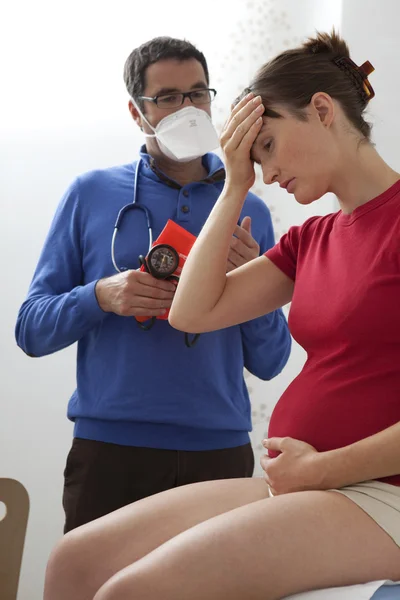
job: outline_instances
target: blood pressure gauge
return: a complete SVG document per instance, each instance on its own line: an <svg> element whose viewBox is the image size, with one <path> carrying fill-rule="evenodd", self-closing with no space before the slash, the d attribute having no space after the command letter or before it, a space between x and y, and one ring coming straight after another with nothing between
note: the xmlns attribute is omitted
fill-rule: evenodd
<svg viewBox="0 0 400 600"><path fill-rule="evenodd" d="M150 250L146 259L147 267L149 272L154 278L161 279L166 279L172 276L179 264L179 256L176 250L172 246L165 244L158 244Z"/></svg>

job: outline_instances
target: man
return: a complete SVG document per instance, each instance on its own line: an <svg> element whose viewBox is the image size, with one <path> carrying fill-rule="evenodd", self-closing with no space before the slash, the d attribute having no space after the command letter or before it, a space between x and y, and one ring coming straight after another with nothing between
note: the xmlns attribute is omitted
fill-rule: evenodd
<svg viewBox="0 0 400 600"><path fill-rule="evenodd" d="M139 327L135 318L164 316L173 299L175 285L138 270L138 256L148 254L150 232L156 240L169 218L193 234L198 235L224 185L224 166L216 155L206 152L216 147L215 133L210 120L210 103L216 92L210 90L208 70L204 55L188 42L169 38L156 38L134 50L126 61L124 74L132 117L146 135L146 145L140 150L140 162L88 173L75 179L60 203L48 235L27 298L19 312L16 330L17 344L30 356L44 356L78 342L77 387L69 402L68 417L75 422L74 441L66 463L63 503L66 515L65 532L141 498L180 485L210 479L253 476L254 459L248 433L251 428L250 402L243 376L243 366L264 381L280 373L289 356L291 343L285 319L280 311L239 326L201 336L194 346L186 347L182 334L171 327L166 319L158 319L149 331ZM263 201L249 193L232 245L227 270L233 269L258 256L274 244L271 216ZM121 209L134 201L137 209L124 212L117 236L113 237L114 224ZM191 137L182 140L182 125L192 127ZM250 231L250 217L255 226Z"/></svg>

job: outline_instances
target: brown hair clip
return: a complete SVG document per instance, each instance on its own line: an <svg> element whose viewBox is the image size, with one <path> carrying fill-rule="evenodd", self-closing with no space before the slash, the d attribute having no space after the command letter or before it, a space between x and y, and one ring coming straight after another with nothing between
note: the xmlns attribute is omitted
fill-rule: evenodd
<svg viewBox="0 0 400 600"><path fill-rule="evenodd" d="M373 65L368 61L364 62L359 68L349 57L338 57L332 61L344 72L351 77L359 91L364 102L368 102L376 95L367 77L374 71Z"/></svg>

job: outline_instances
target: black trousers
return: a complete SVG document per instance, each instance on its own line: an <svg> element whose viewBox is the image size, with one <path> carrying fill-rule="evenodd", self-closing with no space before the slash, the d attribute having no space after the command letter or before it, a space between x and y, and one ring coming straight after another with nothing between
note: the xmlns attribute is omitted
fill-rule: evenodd
<svg viewBox="0 0 400 600"><path fill-rule="evenodd" d="M205 451L177 451L125 446L90 440L75 438L68 456L64 476L63 505L66 519L64 533L122 507L141 499L172 488L201 481L247 477L252 477L254 468L254 454L250 444L228 449Z"/></svg>

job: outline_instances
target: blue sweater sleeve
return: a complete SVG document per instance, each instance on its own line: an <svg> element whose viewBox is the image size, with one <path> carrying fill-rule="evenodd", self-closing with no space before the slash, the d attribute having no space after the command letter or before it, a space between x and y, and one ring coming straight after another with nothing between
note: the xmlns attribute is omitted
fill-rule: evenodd
<svg viewBox="0 0 400 600"><path fill-rule="evenodd" d="M78 341L106 315L99 306L95 294L96 281L83 285L83 273L81 253L81 225L78 182L74 182L62 199L54 217L29 289L28 295L18 314L15 334L18 346L28 355L38 357L53 353Z"/></svg>
<svg viewBox="0 0 400 600"><path fill-rule="evenodd" d="M286 364L290 355L291 347L291 338L286 319L281 309L245 323L241 325L242 340L245 366L248 371L262 380L270 380L280 373ZM275 245L274 232L270 212L263 202L262 210L257 210L257 217L253 216L253 235L260 245L260 255L264 254L268 249ZM257 235L255 228L262 233Z"/></svg>

